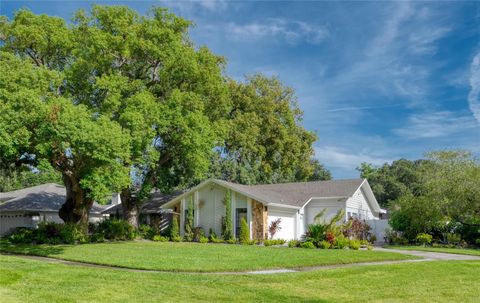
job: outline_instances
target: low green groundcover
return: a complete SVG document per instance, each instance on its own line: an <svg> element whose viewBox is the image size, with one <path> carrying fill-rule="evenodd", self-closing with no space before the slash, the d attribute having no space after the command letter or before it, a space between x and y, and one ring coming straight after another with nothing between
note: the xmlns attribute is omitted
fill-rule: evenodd
<svg viewBox="0 0 480 303"><path fill-rule="evenodd" d="M78 267L24 259L12 256L0 256L0 297L2 303L31 302L182 302L409 302L441 302L477 302L480 297L480 261L419 262L377 266L365 266L307 272L267 275L197 275L193 274L133 272L128 271Z"/></svg>
<svg viewBox="0 0 480 303"><path fill-rule="evenodd" d="M170 271L193 271L197 272L224 271L244 271L261 269L288 268L361 262L389 260L402 260L414 258L409 256L396 253L359 250L332 250L308 249L281 247L269 247L242 245L212 244L138 241L117 242L75 245L12 245L4 243L0 247L1 251L38 255L70 260L124 267L144 269L152 269Z"/></svg>

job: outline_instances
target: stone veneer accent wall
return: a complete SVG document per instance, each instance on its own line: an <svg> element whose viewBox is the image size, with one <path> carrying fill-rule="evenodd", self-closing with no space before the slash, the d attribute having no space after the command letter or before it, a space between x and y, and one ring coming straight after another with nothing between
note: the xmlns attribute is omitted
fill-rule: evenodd
<svg viewBox="0 0 480 303"><path fill-rule="evenodd" d="M260 240L267 239L268 225L267 221L268 219L268 208L261 203L254 200L252 200L252 219L253 223L252 224L252 233L253 239Z"/></svg>

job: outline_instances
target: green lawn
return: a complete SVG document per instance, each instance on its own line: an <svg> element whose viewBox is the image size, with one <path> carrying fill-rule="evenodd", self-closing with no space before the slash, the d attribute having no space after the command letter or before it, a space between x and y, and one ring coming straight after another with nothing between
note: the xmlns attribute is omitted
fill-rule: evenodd
<svg viewBox="0 0 480 303"><path fill-rule="evenodd" d="M473 249L451 248L431 247L415 246L386 246L386 248L408 250L427 251L434 252L458 254L469 255L480 256L480 249Z"/></svg>
<svg viewBox="0 0 480 303"><path fill-rule="evenodd" d="M53 257L62 259L123 267L145 269L152 269L170 271L196 272L243 271L260 269L291 268L309 266L339 264L374 261L412 259L413 257L396 253L369 251L335 250L305 249L281 247L270 247L216 244L183 243L139 241L137 242L124 242L77 245L33 245L11 246L3 244L0 248L4 251Z"/></svg>
<svg viewBox="0 0 480 303"><path fill-rule="evenodd" d="M426 262L376 266L369 266L272 275L199 275L179 273L143 273L118 270L89 268L22 259L14 256L0 256L0 295L2 303L19 302L203 302L297 302L301 301L318 302L477 302L480 295L480 261L471 261Z"/></svg>

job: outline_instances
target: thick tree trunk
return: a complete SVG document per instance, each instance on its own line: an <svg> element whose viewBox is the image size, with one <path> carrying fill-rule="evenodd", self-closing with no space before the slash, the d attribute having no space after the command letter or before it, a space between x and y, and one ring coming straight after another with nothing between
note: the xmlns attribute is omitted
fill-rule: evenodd
<svg viewBox="0 0 480 303"><path fill-rule="evenodd" d="M120 194L121 198L123 215L125 221L126 220L133 228L138 228L139 224L138 225L139 215L139 211L135 200L132 196L130 189L124 189Z"/></svg>
<svg viewBox="0 0 480 303"><path fill-rule="evenodd" d="M66 201L62 206L59 211L59 215L65 223L72 223L76 224L80 226L86 231L88 230L88 224L89 212L93 204L93 200L86 198L86 193L80 186L79 182L76 178L71 175L65 174L62 175L66 189Z"/></svg>

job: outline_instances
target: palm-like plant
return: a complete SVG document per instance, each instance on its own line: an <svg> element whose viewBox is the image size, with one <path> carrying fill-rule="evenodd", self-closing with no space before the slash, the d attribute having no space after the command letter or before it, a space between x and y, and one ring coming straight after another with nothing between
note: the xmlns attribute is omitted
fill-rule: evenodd
<svg viewBox="0 0 480 303"><path fill-rule="evenodd" d="M335 237L341 234L342 226L336 223L341 221L345 214L343 209L339 210L336 215L327 222L323 219L327 209L322 209L314 218L314 224L310 224L307 226L307 230L303 238L304 241L309 241L313 242L317 247L321 241L326 240L327 233L334 235Z"/></svg>

